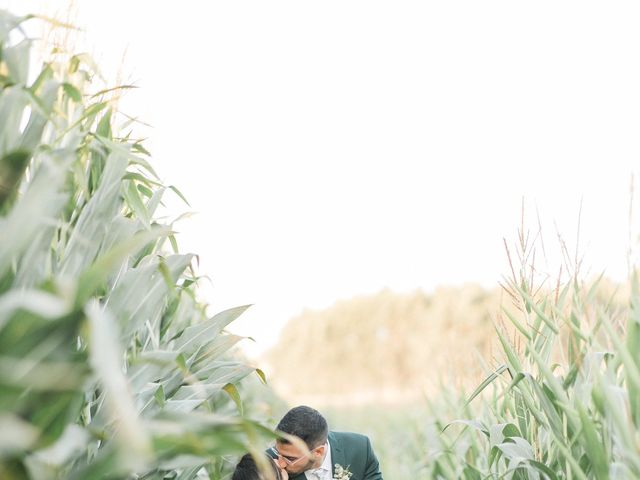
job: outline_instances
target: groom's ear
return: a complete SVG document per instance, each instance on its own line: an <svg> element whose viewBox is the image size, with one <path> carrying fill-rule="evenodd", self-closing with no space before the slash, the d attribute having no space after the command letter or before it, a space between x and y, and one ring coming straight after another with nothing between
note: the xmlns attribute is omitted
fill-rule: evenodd
<svg viewBox="0 0 640 480"><path fill-rule="evenodd" d="M324 444L316 448L314 452L318 458L319 458L323 457L326 451L327 447L327 443Z"/></svg>

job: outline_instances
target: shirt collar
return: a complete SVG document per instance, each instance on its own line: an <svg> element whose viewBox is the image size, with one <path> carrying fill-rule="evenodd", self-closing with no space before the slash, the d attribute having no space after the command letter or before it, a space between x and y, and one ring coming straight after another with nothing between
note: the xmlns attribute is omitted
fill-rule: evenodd
<svg viewBox="0 0 640 480"><path fill-rule="evenodd" d="M312 474L317 473L329 472L330 475L332 471L331 455L331 451L329 442L327 440L326 445L326 454L324 458L323 462L319 468L313 469L307 471Z"/></svg>

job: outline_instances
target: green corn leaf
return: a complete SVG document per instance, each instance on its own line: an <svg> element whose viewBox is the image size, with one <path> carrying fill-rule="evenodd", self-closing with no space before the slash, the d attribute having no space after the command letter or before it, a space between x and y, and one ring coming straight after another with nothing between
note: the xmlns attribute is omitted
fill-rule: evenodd
<svg viewBox="0 0 640 480"><path fill-rule="evenodd" d="M265 385L267 385L267 381L266 376L262 370L258 368L255 369L255 370L262 383Z"/></svg>
<svg viewBox="0 0 640 480"><path fill-rule="evenodd" d="M529 340L531 340L531 335L526 327L510 312L505 308L501 309L509 319L514 326Z"/></svg>
<svg viewBox="0 0 640 480"><path fill-rule="evenodd" d="M204 345L214 340L222 331L226 326L236 319L250 307L250 305L246 305L229 309L221 312L205 322L187 328L176 341L176 346L180 351L187 352L192 352L201 345Z"/></svg>
<svg viewBox="0 0 640 480"><path fill-rule="evenodd" d="M509 368L505 365L501 365L498 369L486 378L474 391L466 401L467 405L489 385L496 379L506 370Z"/></svg>
<svg viewBox="0 0 640 480"><path fill-rule="evenodd" d="M593 422L593 418L589 416L585 409L582 405L577 405L578 412L582 428L583 436L579 437L584 441L585 449L589 453L589 457L596 479L601 480L609 480L609 467L608 456L601 441L600 440L595 426Z"/></svg>
<svg viewBox="0 0 640 480"><path fill-rule="evenodd" d="M243 408L241 398L238 390L236 386L232 383L227 383L223 388L223 389L235 403L238 409L239 414L243 416Z"/></svg>
<svg viewBox="0 0 640 480"><path fill-rule="evenodd" d="M138 219L142 221L143 225L147 228L151 228L151 217L146 207L134 182L130 181L125 183L125 187L123 190L124 197L128 206L132 209Z"/></svg>
<svg viewBox="0 0 640 480"><path fill-rule="evenodd" d="M96 131L97 135L106 138L111 139L112 135L111 125L112 113L112 109L108 109L102 117L98 123Z"/></svg>
<svg viewBox="0 0 640 480"><path fill-rule="evenodd" d="M155 228L148 231L139 233L128 241L122 243L103 255L87 270L81 274L76 295L76 305L83 305L107 280L122 263L126 258L140 249L147 243L160 237L167 235L169 231L163 228Z"/></svg>
<svg viewBox="0 0 640 480"><path fill-rule="evenodd" d="M15 198L18 187L31 158L31 152L26 150L20 150L6 154L0 158L0 211L6 208L5 203L11 199Z"/></svg>
<svg viewBox="0 0 640 480"><path fill-rule="evenodd" d="M72 100L77 103L81 103L82 101L82 95L78 89L73 85L67 82L66 82L62 84L63 89L67 96Z"/></svg>

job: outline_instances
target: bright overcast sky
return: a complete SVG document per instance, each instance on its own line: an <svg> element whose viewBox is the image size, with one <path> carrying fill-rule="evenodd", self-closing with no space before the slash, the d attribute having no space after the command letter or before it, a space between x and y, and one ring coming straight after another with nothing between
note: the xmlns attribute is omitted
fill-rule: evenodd
<svg viewBox="0 0 640 480"><path fill-rule="evenodd" d="M394 1L251 2L78 0L78 24L86 29L87 42L106 74L114 77L125 49L124 78L142 87L128 94L121 108L155 126L147 143L162 178L184 191L197 215L179 224L182 248L201 254L200 272L211 277L213 286L202 291L216 310L247 303L255 304L234 329L257 340L253 353L270 346L285 321L305 307L322 308L339 299L388 287L399 292L474 281L492 287L508 270L502 239L515 240L523 196L530 216L540 215L549 251L556 250L555 225L574 251L579 210L582 202L580 253L594 274L604 270L616 279L625 275L629 235L629 184L640 154L640 5L636 2ZM67 2L19 0L0 2L21 14L46 3L48 12Z"/></svg>

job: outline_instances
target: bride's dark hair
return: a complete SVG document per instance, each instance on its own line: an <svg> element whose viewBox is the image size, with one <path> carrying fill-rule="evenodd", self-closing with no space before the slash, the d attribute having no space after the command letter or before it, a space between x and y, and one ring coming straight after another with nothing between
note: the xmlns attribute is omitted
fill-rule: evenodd
<svg viewBox="0 0 640 480"><path fill-rule="evenodd" d="M263 480L264 476L260 472L254 458L248 452L239 461L232 476L232 480ZM278 480L282 479L280 472L271 458L267 456L268 462L272 467L275 478Z"/></svg>

